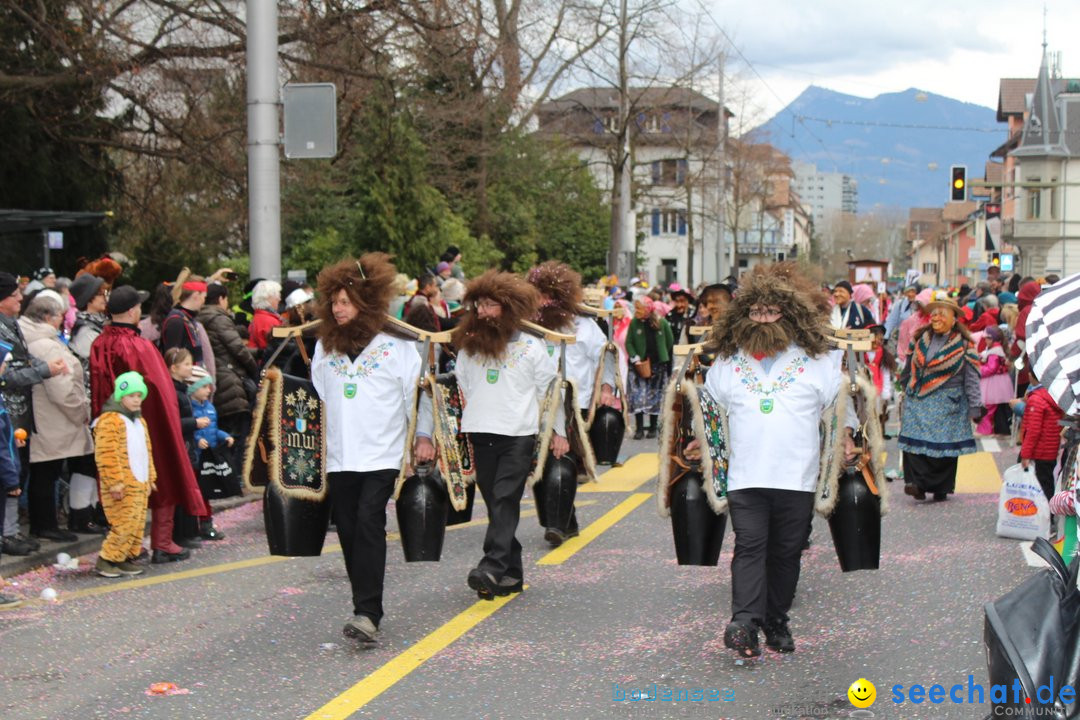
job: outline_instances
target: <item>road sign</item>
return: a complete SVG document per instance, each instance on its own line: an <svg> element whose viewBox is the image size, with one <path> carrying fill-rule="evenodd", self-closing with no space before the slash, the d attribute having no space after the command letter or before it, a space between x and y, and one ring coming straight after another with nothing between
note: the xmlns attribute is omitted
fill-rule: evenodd
<svg viewBox="0 0 1080 720"><path fill-rule="evenodd" d="M285 155L289 159L308 158L333 158L337 152L336 88L333 83L286 84L283 91L285 135L284 139Z"/></svg>

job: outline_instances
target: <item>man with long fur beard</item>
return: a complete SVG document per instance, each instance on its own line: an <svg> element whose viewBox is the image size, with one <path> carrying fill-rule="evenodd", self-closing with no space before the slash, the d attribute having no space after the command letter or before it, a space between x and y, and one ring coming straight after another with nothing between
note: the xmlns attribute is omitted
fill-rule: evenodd
<svg viewBox="0 0 1080 720"><path fill-rule="evenodd" d="M576 336L576 342L566 347L566 377L575 384L578 403L583 419L588 417L599 363L606 344L606 337L594 320L579 314L577 309L583 298L580 274L565 264L555 261L547 261L529 271L526 279L540 292L540 307L537 317L537 323L550 330ZM545 529L545 539L556 548L567 539L578 536L579 532L575 509L566 527L550 527ZM614 405L615 366L609 362L605 367L605 376L602 383L600 402L605 405ZM555 358L555 348L548 346L549 353Z"/></svg>
<svg viewBox="0 0 1080 720"><path fill-rule="evenodd" d="M476 481L487 507L489 522L483 547L484 557L468 575L467 584L484 600L521 591L523 584L522 548L515 535L520 515L520 504L531 463L539 425L539 409L550 385L557 375L556 361L548 354L544 341L520 331L519 322L535 317L540 295L532 285L512 273L490 270L468 283L464 303L468 310L453 335L458 354L454 373L465 400L460 429L468 435L474 450ZM418 431L416 462L421 463L434 459L435 451L431 441L430 405L426 402ZM569 450L568 440L556 432L550 445L557 459ZM565 428L564 412L559 408L555 428Z"/></svg>
<svg viewBox="0 0 1080 720"><path fill-rule="evenodd" d="M706 377L705 388L727 412L730 431L727 488L728 509L735 537L732 571L732 617L724 633L725 646L745 657L759 656L758 628L764 628L767 647L779 652L792 652L796 647L787 623L799 576L802 550L810 528L819 473L820 445L819 429L823 413L837 397L842 381L839 353L830 353L824 333L828 316L827 301L791 262L756 267L740 286L735 299L715 324L709 349L718 354ZM849 414L845 451L850 459L856 454L849 432L858 422ZM698 456L696 440L688 446L688 455Z"/></svg>
<svg viewBox="0 0 1080 720"><path fill-rule="evenodd" d="M323 269L318 278L318 314L322 321L311 365L311 379L325 410L326 467L330 501L352 590L353 616L344 624L343 635L369 644L374 643L381 619L386 556L386 506L392 494L404 454L409 413L414 399L422 364L413 343L381 332L392 295L396 270L385 253L367 253L359 261L348 259Z"/></svg>

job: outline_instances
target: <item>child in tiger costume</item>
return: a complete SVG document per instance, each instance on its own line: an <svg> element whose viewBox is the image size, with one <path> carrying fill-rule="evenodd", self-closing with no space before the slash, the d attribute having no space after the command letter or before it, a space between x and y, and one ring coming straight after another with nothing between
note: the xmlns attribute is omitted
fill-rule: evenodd
<svg viewBox="0 0 1080 720"><path fill-rule="evenodd" d="M145 420L141 416L140 409L147 392L147 387L140 373L129 371L116 378L114 391L94 426L96 460L100 478L101 500L111 528L103 543L95 569L98 575L110 578L143 574L143 569L131 562L140 554L145 527L148 498L156 483L156 473L151 457L151 443Z"/></svg>

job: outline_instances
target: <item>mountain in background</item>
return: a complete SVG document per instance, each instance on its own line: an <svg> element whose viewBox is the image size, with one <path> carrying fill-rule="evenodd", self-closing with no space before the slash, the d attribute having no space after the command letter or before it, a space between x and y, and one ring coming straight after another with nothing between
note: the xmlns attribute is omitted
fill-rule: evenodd
<svg viewBox="0 0 1080 720"><path fill-rule="evenodd" d="M996 122L996 110L913 89L866 99L811 85L792 103L755 131L755 140L770 142L796 160L814 163L820 171L839 172L855 176L858 186L858 211L865 214L879 207L939 207L948 200L950 165L967 165L969 179L983 178L989 154L1007 139L1007 125Z"/></svg>

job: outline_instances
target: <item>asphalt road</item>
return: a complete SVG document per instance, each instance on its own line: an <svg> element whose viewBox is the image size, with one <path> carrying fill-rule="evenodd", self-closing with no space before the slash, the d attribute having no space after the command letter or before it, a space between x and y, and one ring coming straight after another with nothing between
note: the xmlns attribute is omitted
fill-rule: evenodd
<svg viewBox="0 0 1080 720"><path fill-rule="evenodd" d="M83 557L79 571L44 569L12 579L23 598L36 598L46 586L59 591L58 602L34 600L22 608L0 613L0 716L6 720L118 718L624 718L985 718L991 706L892 703L893 685L986 683L981 605L1011 589L1031 573L1017 542L994 536L996 469L1008 463L1007 453L985 454L962 472L961 493L944 503L918 503L903 495L901 482L888 483L893 512L884 520L882 569L841 574L825 520L816 519L792 618L797 652L741 663L722 647L722 635L730 607L730 530L718 568L680 567L675 562L670 525L656 514L652 473L655 444L628 441L623 452L633 461L578 498L583 537L551 555L528 503L518 534L525 548L527 590L503 602L483 603L465 585L466 574L479 558L484 528L482 502L472 524L448 530L442 562L407 564L394 537L389 547L384 619L378 648L362 649L340 635L350 610L349 589L335 535L320 558L269 558L258 502L216 516L228 538L207 546L186 563L151 567L145 576L128 581L105 580L90 573L94 556ZM867 714L853 716L846 689L861 677L876 685L878 698ZM635 690L648 694L655 685L658 693L685 691L686 700L631 702ZM153 695L154 683L175 683L175 694Z"/></svg>

